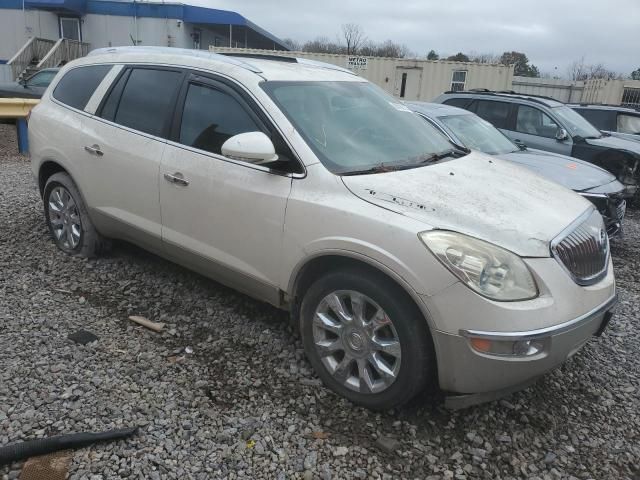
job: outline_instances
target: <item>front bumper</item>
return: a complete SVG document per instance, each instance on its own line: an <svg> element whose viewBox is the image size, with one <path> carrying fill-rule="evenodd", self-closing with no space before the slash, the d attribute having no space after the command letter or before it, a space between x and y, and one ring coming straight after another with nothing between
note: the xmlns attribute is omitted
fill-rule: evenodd
<svg viewBox="0 0 640 480"><path fill-rule="evenodd" d="M454 392L463 394L448 397L446 404L451 408L460 408L494 399L526 387L542 374L557 367L579 350L592 336L600 334L611 318L613 308L617 300L615 295L603 304L585 314L566 322L553 326L530 331L508 332L494 332L463 330L456 335L439 332L437 341L444 353L438 360L447 364L451 380L448 385ZM544 350L532 356L504 356L482 353L474 349L470 342L470 338L481 338L489 340L510 341L537 340L544 342Z"/></svg>
<svg viewBox="0 0 640 480"><path fill-rule="evenodd" d="M580 194L594 204L600 213L602 215L609 238L613 238L622 232L623 222L626 212L626 201L621 195L593 194L594 193L585 192Z"/></svg>

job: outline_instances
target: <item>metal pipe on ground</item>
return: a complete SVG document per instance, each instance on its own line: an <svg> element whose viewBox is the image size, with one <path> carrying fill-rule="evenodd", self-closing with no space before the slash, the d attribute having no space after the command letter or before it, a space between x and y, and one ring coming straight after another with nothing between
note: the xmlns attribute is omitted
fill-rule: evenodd
<svg viewBox="0 0 640 480"><path fill-rule="evenodd" d="M8 464L23 459L46 454L58 451L84 447L96 442L122 439L131 436L136 433L138 427L127 428L98 433L80 433L56 436L42 439L31 440L10 445L0 448L0 465Z"/></svg>

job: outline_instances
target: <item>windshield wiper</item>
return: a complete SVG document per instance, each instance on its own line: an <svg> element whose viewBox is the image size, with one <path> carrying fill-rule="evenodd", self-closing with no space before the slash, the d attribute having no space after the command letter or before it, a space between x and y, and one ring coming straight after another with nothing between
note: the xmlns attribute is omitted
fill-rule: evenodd
<svg viewBox="0 0 640 480"><path fill-rule="evenodd" d="M453 148L442 152L414 157L410 159L410 163L404 163L397 165L388 165L383 162L374 166L360 170L353 170L340 173L346 176L351 175L355 175L381 173L389 172L407 169L415 168L421 165L438 161L449 157L456 158L468 154L471 150L464 150L456 148Z"/></svg>
<svg viewBox="0 0 640 480"><path fill-rule="evenodd" d="M458 158L462 156L466 155L470 152L454 148L440 152L424 156L418 159L416 163L422 164L427 163L431 163L439 161L445 158Z"/></svg>
<svg viewBox="0 0 640 480"><path fill-rule="evenodd" d="M407 165L395 166L385 165L383 162L374 166L367 168L359 170L353 170L340 173L345 176L354 175L380 173L390 172L404 169L412 167Z"/></svg>

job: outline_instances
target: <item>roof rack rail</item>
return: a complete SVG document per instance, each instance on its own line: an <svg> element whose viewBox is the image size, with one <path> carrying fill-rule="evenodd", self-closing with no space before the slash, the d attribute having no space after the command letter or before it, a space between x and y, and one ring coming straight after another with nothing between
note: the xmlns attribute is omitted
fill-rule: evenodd
<svg viewBox="0 0 640 480"><path fill-rule="evenodd" d="M512 90L497 91L493 91L488 89L482 88L473 89L460 91L454 91L450 90L443 93L446 94L477 94L494 95L498 96L503 95L511 95L530 99L531 101L535 101L539 103L544 103L540 100L547 100L559 103L563 103L561 101L551 97L546 96L522 93L516 92Z"/></svg>
<svg viewBox="0 0 640 480"><path fill-rule="evenodd" d="M149 46L122 46L120 47L110 47L95 49L89 52L87 56L92 56L104 54L121 53L145 53L172 54L183 55L200 58L210 58L219 61L235 65L246 69L254 73L260 73L263 71L252 64L217 53L204 50L197 50L171 47Z"/></svg>
<svg viewBox="0 0 640 480"><path fill-rule="evenodd" d="M261 59L277 61L288 63L297 63L296 57L292 57L288 56L271 54L249 53L220 52L219 55L230 57L246 58Z"/></svg>
<svg viewBox="0 0 640 480"><path fill-rule="evenodd" d="M342 67L332 64L324 62L302 58L296 57L297 63L304 65L315 66L319 68L323 68L325 69L338 71L356 76L358 76L354 72L346 68Z"/></svg>

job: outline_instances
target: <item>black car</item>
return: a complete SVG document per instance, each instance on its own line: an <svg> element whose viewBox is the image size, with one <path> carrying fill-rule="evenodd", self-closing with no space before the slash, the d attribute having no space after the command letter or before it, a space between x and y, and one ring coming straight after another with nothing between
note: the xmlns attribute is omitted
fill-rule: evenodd
<svg viewBox="0 0 640 480"><path fill-rule="evenodd" d="M551 98L526 94L496 92L482 90L472 91L446 92L433 101L459 107L469 110L488 121L510 138L516 144L569 156L593 163L611 172L625 187L625 196L630 199L640 190L638 186L640 179L640 142L612 136L599 130L577 112L565 104Z"/></svg>
<svg viewBox="0 0 640 480"><path fill-rule="evenodd" d="M37 99L41 98L44 92L59 71L59 68L47 68L39 71L24 80L17 82L0 83L0 98L24 98Z"/></svg>
<svg viewBox="0 0 640 480"><path fill-rule="evenodd" d="M407 102L407 106L448 137L454 144L459 145L518 164L564 186L573 190L592 202L602 214L609 236L612 237L620 233L626 209L626 202L624 198L624 186L609 172L593 164L577 159L554 153L517 146L505 135L487 121L464 109L441 104L421 102Z"/></svg>
<svg viewBox="0 0 640 480"><path fill-rule="evenodd" d="M640 109L629 108L620 106L599 105L591 104L582 104L578 105L568 105L580 114L598 129L614 136L640 142Z"/></svg>

